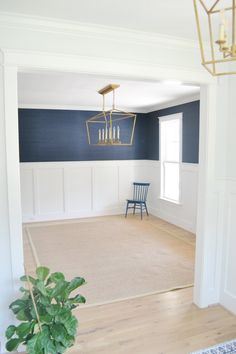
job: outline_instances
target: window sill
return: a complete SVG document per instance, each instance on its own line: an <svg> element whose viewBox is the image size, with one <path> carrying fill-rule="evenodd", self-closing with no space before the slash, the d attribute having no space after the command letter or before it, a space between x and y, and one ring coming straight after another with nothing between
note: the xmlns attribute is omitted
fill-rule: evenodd
<svg viewBox="0 0 236 354"><path fill-rule="evenodd" d="M159 201L160 200L173 204L178 206L182 206L182 203L180 202L175 201L167 198L161 197L159 197Z"/></svg>

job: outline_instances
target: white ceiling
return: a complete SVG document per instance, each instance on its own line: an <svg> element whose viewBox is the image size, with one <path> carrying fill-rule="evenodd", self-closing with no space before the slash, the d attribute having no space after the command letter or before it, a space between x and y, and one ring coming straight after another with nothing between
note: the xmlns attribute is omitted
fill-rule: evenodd
<svg viewBox="0 0 236 354"><path fill-rule="evenodd" d="M60 19L85 23L89 23L107 26L119 27L143 31L159 33L172 36L185 38L196 39L196 26L193 24L195 20L192 0L118 0L52 0L0 0L0 11L12 12L16 13ZM207 0L211 4L214 0Z"/></svg>
<svg viewBox="0 0 236 354"><path fill-rule="evenodd" d="M36 0L9 0L0 2L0 11L12 12L27 15L38 16L70 21L125 28L135 30L158 33L172 36L192 39L196 37L196 27L194 21L193 1L189 0L127 0L114 1L110 0ZM163 104L198 94L200 88L189 85L169 85L158 82L148 82L121 80L64 73L53 73L42 72L38 73L19 73L19 106L25 106L66 107L70 108L99 109L101 105L101 96L97 94L97 90L110 83L118 83L122 86L117 92L117 107L132 111L141 112L150 111Z"/></svg>
<svg viewBox="0 0 236 354"><path fill-rule="evenodd" d="M138 112L149 112L168 102L171 102L198 95L200 90L198 86L186 85L176 82L160 82L134 81L118 79L99 77L70 73L34 72L36 73L20 73L18 80L18 94L20 107L39 107L77 109L89 109L94 110L101 109L102 105L102 96L97 93L98 90L111 83L115 83L120 84L120 88L116 92L116 99L117 107L126 110ZM110 108L112 96L108 94L107 99L107 108Z"/></svg>

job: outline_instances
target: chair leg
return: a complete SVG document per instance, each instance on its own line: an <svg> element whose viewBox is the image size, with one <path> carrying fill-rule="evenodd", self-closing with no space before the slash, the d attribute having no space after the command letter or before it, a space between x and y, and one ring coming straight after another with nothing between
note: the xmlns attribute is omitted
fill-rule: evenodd
<svg viewBox="0 0 236 354"><path fill-rule="evenodd" d="M143 211L142 204L140 204L141 216L141 221L143 217Z"/></svg>
<svg viewBox="0 0 236 354"><path fill-rule="evenodd" d="M126 210L125 217L127 217L128 209L128 207L129 203L127 202Z"/></svg>
<svg viewBox="0 0 236 354"><path fill-rule="evenodd" d="M136 207L136 203L134 203L133 211L133 215L135 215Z"/></svg>
<svg viewBox="0 0 236 354"><path fill-rule="evenodd" d="M149 216L149 215L146 203L145 202L145 207L147 216Z"/></svg>

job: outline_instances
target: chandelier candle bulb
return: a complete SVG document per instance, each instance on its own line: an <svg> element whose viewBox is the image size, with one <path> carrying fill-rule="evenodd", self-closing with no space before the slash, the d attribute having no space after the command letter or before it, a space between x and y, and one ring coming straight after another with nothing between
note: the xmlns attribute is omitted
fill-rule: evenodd
<svg viewBox="0 0 236 354"><path fill-rule="evenodd" d="M221 25L225 25L225 12L223 8L221 11L220 9L220 21L221 19L220 23L221 21Z"/></svg>
<svg viewBox="0 0 236 354"><path fill-rule="evenodd" d="M221 42L221 43L225 41L225 23L226 25L225 18L225 14L224 10L221 10L220 13L220 19L219 34L219 42Z"/></svg>
<svg viewBox="0 0 236 354"><path fill-rule="evenodd" d="M105 141L109 140L108 139L108 128L106 126L105 131Z"/></svg>
<svg viewBox="0 0 236 354"><path fill-rule="evenodd" d="M101 142L101 130L100 128L98 132L99 138L99 142Z"/></svg>
<svg viewBox="0 0 236 354"><path fill-rule="evenodd" d="M220 24L219 36L219 40L220 42L224 42L225 40L225 26L222 24Z"/></svg>
<svg viewBox="0 0 236 354"><path fill-rule="evenodd" d="M117 126L117 139L119 142L120 138L120 128L121 127Z"/></svg>
<svg viewBox="0 0 236 354"><path fill-rule="evenodd" d="M112 141L112 129L113 128L109 127L109 140Z"/></svg>
<svg viewBox="0 0 236 354"><path fill-rule="evenodd" d="M228 32L229 28L228 23L228 19L225 19L225 30L224 37L225 43L223 45L223 51L227 51L229 48L229 41Z"/></svg>

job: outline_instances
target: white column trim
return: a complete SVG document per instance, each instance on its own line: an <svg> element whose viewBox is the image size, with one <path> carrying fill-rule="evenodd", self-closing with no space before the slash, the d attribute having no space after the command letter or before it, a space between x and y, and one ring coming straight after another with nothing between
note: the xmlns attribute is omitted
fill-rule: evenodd
<svg viewBox="0 0 236 354"><path fill-rule="evenodd" d="M188 82L206 85L202 92L201 97L202 101L207 107L207 109L201 109L201 140L200 144L201 148L200 175L200 181L199 185L200 191L198 219L198 235L199 239L197 247L197 252L195 293L194 302L202 307L207 306L215 301L209 293L209 289L207 281L217 270L212 268L206 270L206 261L211 255L212 251L209 247L211 240L211 236L207 231L206 224L207 210L209 206L211 198L210 174L207 164L212 162L214 157L211 151L212 139L214 132L209 130L209 126L214 125L214 121L216 98L216 86L214 85L217 81L205 73L201 66L193 70L185 67L180 64L172 65L165 65L164 62L156 64L152 62L141 62L133 60L120 60L108 59L100 57L84 57L76 55L67 55L60 53L53 53L24 51L4 49L5 58L9 66L16 66L20 70L30 71L39 69L76 72L127 78L143 79L147 80L178 79ZM209 154L207 162L203 158L205 148ZM19 213L17 214L16 229L20 226ZM13 163L16 150L12 155L7 158ZM15 89L15 84L13 81L13 86ZM11 89L9 85L8 92ZM14 253L14 245L12 245Z"/></svg>
<svg viewBox="0 0 236 354"><path fill-rule="evenodd" d="M0 188L1 186L1 226L2 250L5 254L1 255L3 263L0 280L2 289L2 293L0 301L1 315L0 339L0 343L3 351L6 339L4 333L6 326L15 321L8 307L18 293L19 287L19 277L24 274L23 259L22 224L20 186L19 157L18 124L17 89L17 67L4 65L4 58L1 58L0 70L1 70L0 78L1 120L1 127L2 133L0 145L1 171Z"/></svg>
<svg viewBox="0 0 236 354"><path fill-rule="evenodd" d="M220 225L219 215L220 201L220 192L215 180L215 147L217 107L217 85L209 85L202 87L201 92L200 132L200 147L199 166L198 201L197 224L196 264L195 269L195 278L194 301L199 307L206 307L211 304L219 302L221 252L220 231L219 233Z"/></svg>

